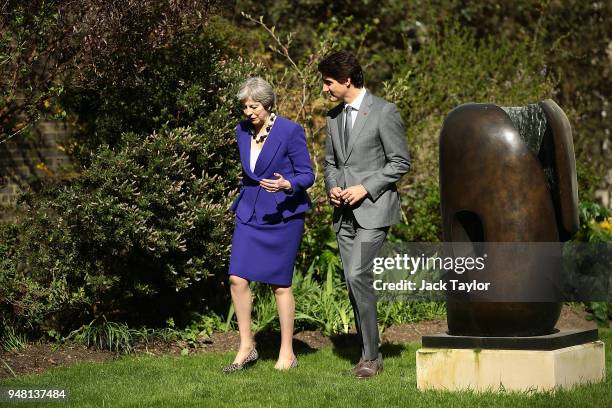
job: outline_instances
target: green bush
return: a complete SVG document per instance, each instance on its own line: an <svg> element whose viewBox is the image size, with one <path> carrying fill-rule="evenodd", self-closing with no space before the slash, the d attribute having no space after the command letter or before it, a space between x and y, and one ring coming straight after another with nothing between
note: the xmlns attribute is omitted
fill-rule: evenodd
<svg viewBox="0 0 612 408"><path fill-rule="evenodd" d="M306 273L296 273L292 285L294 293L296 306L295 315L295 330L319 330L325 335L331 335L349 332L354 325L354 316L348 295L347 289L344 283L341 265L334 249L327 247L312 262ZM444 317L445 309L444 304L429 302L403 302L379 301L378 306L378 323L381 331L392 324L411 323L423 320L439 319ZM272 292L268 286L255 284L251 286L254 292L253 315L253 329L257 331L273 329L279 329L275 299ZM232 313L229 318L233 317Z"/></svg>
<svg viewBox="0 0 612 408"><path fill-rule="evenodd" d="M579 210L580 228L573 238L573 241L593 243L608 243L612 242L612 211L596 203L587 201L580 203ZM586 308L591 314L589 318L596 321L599 325L608 327L609 318L612 318L612 303L606 302L589 302L585 304ZM585 275L600 268L604 268L604 273L609 273L609 267L612 262L612 259L603 259L604 265L597 264L593 265L592 256L587 250L576 259L580 262L584 259L586 266L583 267Z"/></svg>
<svg viewBox="0 0 612 408"><path fill-rule="evenodd" d="M216 0L130 0L103 2L95 0L77 0L69 2L38 0L8 0L3 3L0 30L0 58L3 68L0 75L0 139L35 136L33 125L41 118L65 119L72 122L74 118L61 105L77 94L83 98L81 106L73 106L80 116L79 125L84 125L99 114L102 123L108 119L104 109L97 109L107 102L115 103L111 109L125 112L125 118L139 124L150 119L147 115L156 116L155 108L164 100L171 111L174 107L172 103L175 92L157 92L165 85L167 91L173 91L172 85L177 86L173 75L167 75L168 84L161 75L173 70L180 71L187 81L215 65L206 63L210 58L199 60L184 59L185 40L193 51L201 50L200 56L213 56L225 47L215 48L214 36L199 42L198 34L204 31ZM79 140L84 143L99 143L98 133L94 132ZM134 129L121 128L108 135L116 142L121 132ZM139 117L129 115L139 110L143 115ZM134 110L130 105L139 105Z"/></svg>
<svg viewBox="0 0 612 408"><path fill-rule="evenodd" d="M170 30L156 40L124 32L104 31L118 52L79 72L79 82L67 81L58 101L75 121L75 132L66 151L76 155L82 167L67 178L60 175L42 181L19 202L24 214L18 224L0 229L0 317L14 326L40 334L53 332L56 338L93 321L157 326L172 317L182 326L188 324L192 314L210 308L225 314L228 304L228 294L224 287L233 221L228 209L238 187L240 169L234 129L240 118L240 109L235 98L238 84L255 70L253 65L237 57L232 39L237 35L226 22L207 16L195 18L187 13L187 20L174 19L158 27ZM111 24L113 16L105 16L105 23ZM147 2L139 12L155 5ZM149 19L160 17L143 11ZM122 43L125 34L132 43Z"/></svg>
<svg viewBox="0 0 612 408"><path fill-rule="evenodd" d="M195 301L194 307L201 306L204 293L198 294L205 286L224 277L233 221L227 210L231 194L237 185L238 167L235 151L233 123L231 116L218 112L198 122L193 128L182 128L154 133L143 140L135 135L126 135L125 145L120 149L101 148L93 159L91 166L77 179L68 185L51 185L40 195L25 198L30 208L20 227L20 234L15 253L20 273L18 279L33 285L22 292L12 294L19 298L37 297L46 307L39 317L41 323L52 312L54 324L46 320L47 325L73 325L103 314L110 317L151 322L165 321L170 316ZM66 321L64 313L69 313L72 318ZM215 291L210 291L209 296L215 296Z"/></svg>
<svg viewBox="0 0 612 408"><path fill-rule="evenodd" d="M103 316L112 321L157 325L173 315L181 323L191 311L199 311L207 303L221 308L227 301L227 292L220 290L225 279L233 221L228 209L237 189L240 169L235 140L236 108L235 91L249 64L226 63L215 68L225 83L214 90L216 110L194 120L191 127L171 129L169 125L145 137L132 133L122 135L120 144L115 148L103 146L92 154L89 166L77 177L67 182L49 181L40 192L24 196L22 204L27 210L20 224L13 229L16 233L7 257L3 256L1 261L12 266L0 279L12 280L11 291L2 300L3 308L13 304L13 312L31 326L45 330L56 329L62 333Z"/></svg>
<svg viewBox="0 0 612 408"><path fill-rule="evenodd" d="M438 29L434 29L423 39L418 52L391 53L390 59L394 62L393 78L384 84L384 95L398 105L407 126L412 165L410 173L402 179L400 190L402 194L402 205L406 218L405 223L392 228L392 236L406 241L439 241L441 234L438 173L439 164L438 153L439 135L445 115L458 105L469 102L494 103L503 106L519 106L545 99L552 94L554 80L544 72L545 62L538 43L513 41L506 37L486 37L479 40L472 30L456 25L451 25Z"/></svg>
<svg viewBox="0 0 612 408"><path fill-rule="evenodd" d="M304 275L296 276L294 287L296 302L296 325L306 328L320 329L326 335L341 333L347 333L354 324L354 318L347 290L341 278L342 272L341 264L337 255L337 249L325 248L312 262L310 267Z"/></svg>
<svg viewBox="0 0 612 408"><path fill-rule="evenodd" d="M574 241L587 242L608 242L612 241L612 211L608 209L600 204L588 201L582 201L579 206L579 216L580 226L578 231L573 238Z"/></svg>
<svg viewBox="0 0 612 408"><path fill-rule="evenodd" d="M402 223L392 226L389 235L389 241L436 242L441 240L440 193L439 186L430 182L409 189L401 195L402 208L404 208L404 219Z"/></svg>
<svg viewBox="0 0 612 408"><path fill-rule="evenodd" d="M145 135L164 127L171 128L189 126L199 118L211 115L225 103L217 93L227 85L228 80L224 66L228 59L234 59L228 39L219 34L217 28L222 23L214 23L215 19L203 30L182 32L173 37L170 43L162 47L139 50L137 67L129 50L116 55L107 69L116 71L115 76L93 79L82 85L66 89L61 100L63 106L78 117L78 132L73 134L74 151L82 160L87 161L87 154L103 144L112 146L121 143L123 133L130 132ZM225 95L231 99L234 95Z"/></svg>

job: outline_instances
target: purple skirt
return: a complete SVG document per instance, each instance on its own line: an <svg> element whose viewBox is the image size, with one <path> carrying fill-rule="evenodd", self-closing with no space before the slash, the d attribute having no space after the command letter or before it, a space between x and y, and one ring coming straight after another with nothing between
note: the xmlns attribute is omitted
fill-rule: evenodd
<svg viewBox="0 0 612 408"><path fill-rule="evenodd" d="M282 222L273 224L257 224L253 222L253 217L247 224L236 218L235 223L229 269L229 274L241 277L248 280L285 287L291 286L296 255L300 245L304 229L304 214L300 214Z"/></svg>

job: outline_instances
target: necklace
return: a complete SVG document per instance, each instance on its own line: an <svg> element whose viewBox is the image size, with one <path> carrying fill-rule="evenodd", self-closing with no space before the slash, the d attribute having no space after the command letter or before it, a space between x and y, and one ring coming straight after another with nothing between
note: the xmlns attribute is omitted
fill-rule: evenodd
<svg viewBox="0 0 612 408"><path fill-rule="evenodd" d="M275 113L271 113L268 119L266 127L264 133L258 137L255 133L254 127L249 128L249 133L253 139L257 144L262 143L263 143L269 134L276 118L276 114Z"/></svg>

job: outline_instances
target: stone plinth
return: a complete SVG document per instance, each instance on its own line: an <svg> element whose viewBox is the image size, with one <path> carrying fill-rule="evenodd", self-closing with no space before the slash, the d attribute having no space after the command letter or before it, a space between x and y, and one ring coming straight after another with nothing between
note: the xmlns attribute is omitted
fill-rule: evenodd
<svg viewBox="0 0 612 408"><path fill-rule="evenodd" d="M542 391L569 388L580 384L601 382L605 377L604 342L594 341L583 344L551 350L512 350L449 348L422 348L417 351L416 359L417 365L417 389L422 390L432 389L453 391L464 390L487 391Z"/></svg>

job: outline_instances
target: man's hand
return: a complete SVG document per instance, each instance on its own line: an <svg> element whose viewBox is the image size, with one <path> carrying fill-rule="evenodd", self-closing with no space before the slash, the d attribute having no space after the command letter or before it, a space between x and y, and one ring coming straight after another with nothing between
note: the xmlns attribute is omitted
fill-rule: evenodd
<svg viewBox="0 0 612 408"><path fill-rule="evenodd" d="M358 203L366 197L368 193L363 185L359 184L354 186L349 187L341 191L340 196L344 202L350 205L354 205Z"/></svg>
<svg viewBox="0 0 612 408"><path fill-rule="evenodd" d="M343 190L339 187L332 187L328 192L328 196L331 204L335 207L340 207L342 204L342 200L341 195Z"/></svg>

